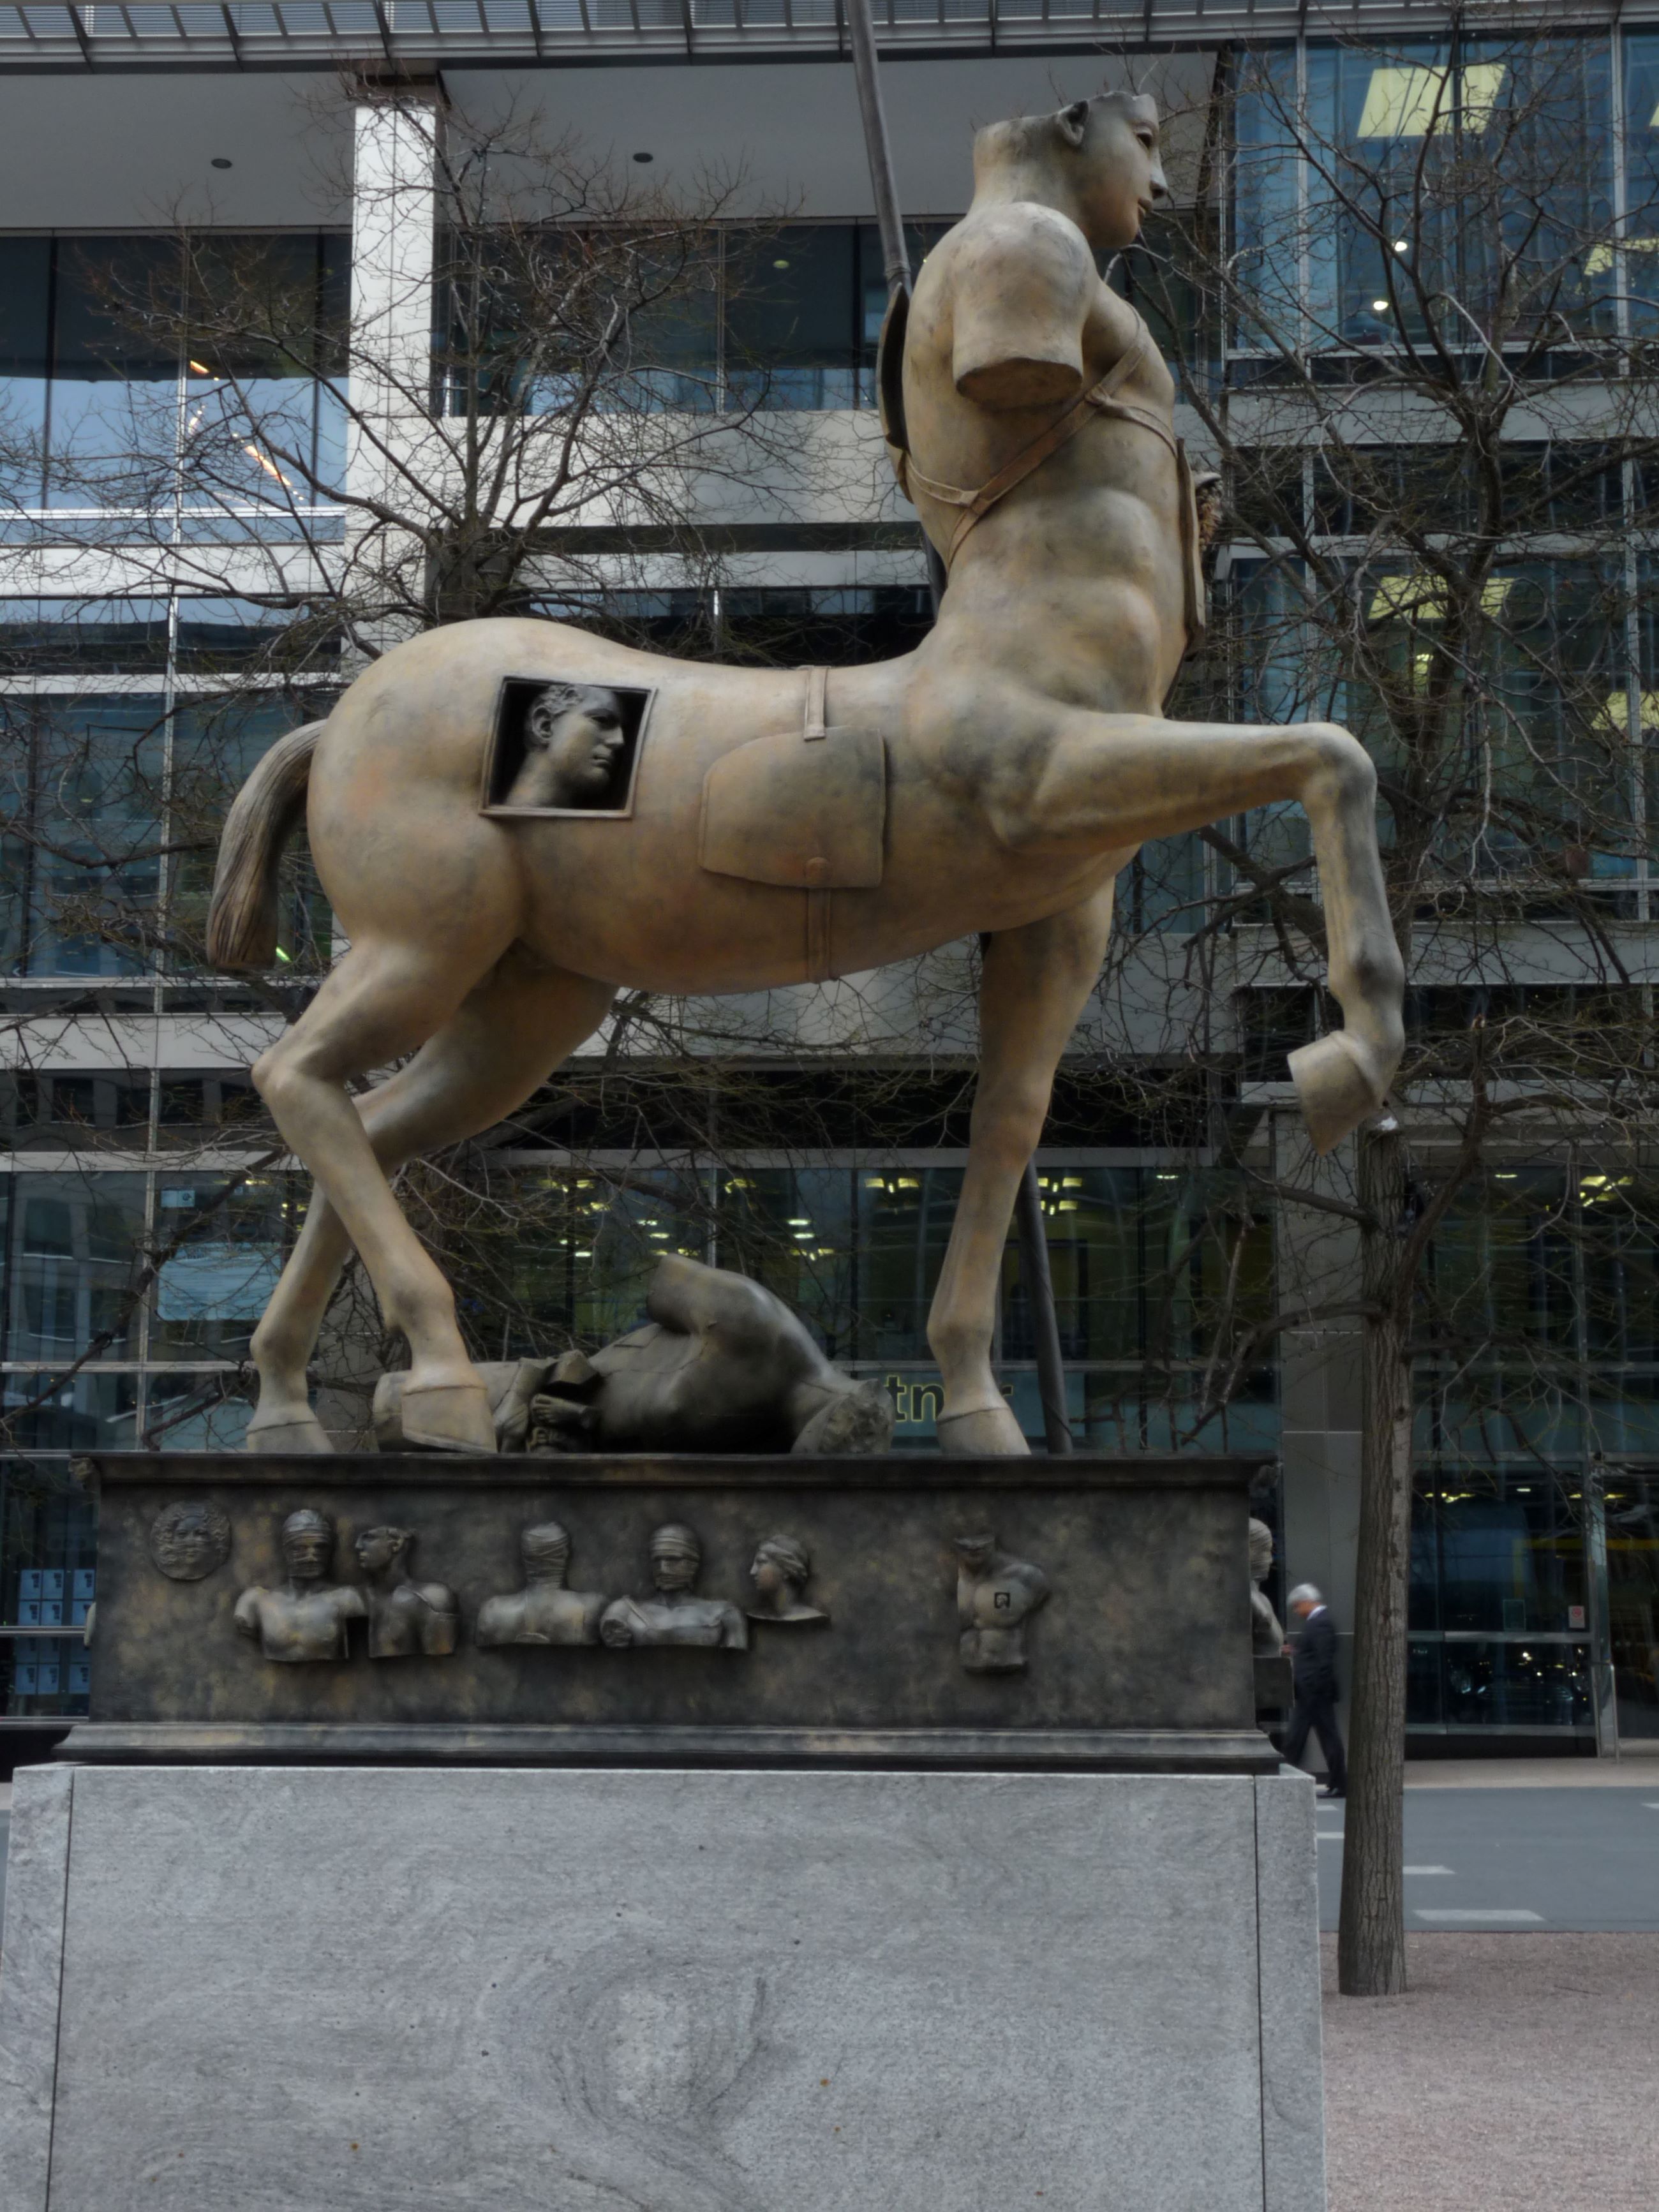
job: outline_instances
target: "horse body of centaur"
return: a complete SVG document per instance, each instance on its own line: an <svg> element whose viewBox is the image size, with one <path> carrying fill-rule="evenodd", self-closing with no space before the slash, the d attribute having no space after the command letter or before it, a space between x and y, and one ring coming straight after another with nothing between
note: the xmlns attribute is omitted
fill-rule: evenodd
<svg viewBox="0 0 1659 2212"><path fill-rule="evenodd" d="M1401 1051L1402 973L1376 850L1373 769L1359 744L1339 727L1177 724L1160 709L1203 611L1192 479L1173 433L1173 382L1133 310L1099 280L1094 251L1127 246L1164 189L1151 102L1109 95L978 134L973 207L928 258L884 373L885 426L902 480L951 569L938 626L914 653L864 668L785 672L675 662L543 621L479 620L402 644L353 683L329 718L273 747L237 799L225 832L210 937L219 965L250 968L274 956L276 859L303 800L314 865L349 945L301 1018L258 1061L254 1078L318 1194L252 1346L262 1385L251 1448L328 1449L307 1396L307 1364L338 1272L353 1244L411 1358L403 1423L410 1439L453 1449L493 1449L489 1405L458 1333L450 1288L402 1216L386 1177L402 1161L480 1132L514 1109L602 1021L617 988L733 993L860 970L981 932L981 1063L967 1172L927 1330L944 1384L941 1447L970 1454L1026 1449L990 1367L1000 1263L1018 1182L1040 1134L1056 1064L1102 966L1116 875L1139 845L1269 802L1299 800L1311 822L1343 1029L1294 1054L1290 1066L1316 1145L1325 1150L1381 1105ZM348 1082L412 1054L392 1077L354 1101Z"/></svg>

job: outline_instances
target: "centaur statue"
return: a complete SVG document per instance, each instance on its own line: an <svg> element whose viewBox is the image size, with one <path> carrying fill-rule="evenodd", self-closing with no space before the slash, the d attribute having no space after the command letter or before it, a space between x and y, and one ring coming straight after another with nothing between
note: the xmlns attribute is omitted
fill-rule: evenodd
<svg viewBox="0 0 1659 2212"><path fill-rule="evenodd" d="M972 208L931 253L883 359L884 425L901 479L950 571L939 623L915 652L873 666L788 672L681 663L539 620L486 619L438 629L391 650L349 687L325 721L293 732L267 753L234 804L222 842L209 942L216 965L258 969L275 957L277 857L303 803L316 870L349 944L301 1018L258 1060L253 1079L317 1190L295 1249L252 1340L261 1386L250 1449L328 1450L307 1397L307 1366L337 1277L353 1245L412 1358L402 1400L404 1436L430 1447L492 1451L490 1402L458 1331L451 1289L404 1218L386 1179L403 1162L481 1132L515 1109L603 1021L617 990L732 994L848 974L981 933L981 1062L964 1183L927 1330L945 1387L939 1441L951 1454L1026 1450L990 1366L999 1272L1017 1186L1043 1126L1054 1069L1103 965L1116 878L1139 847L1252 808L1295 799L1310 818L1328 931L1330 981L1346 1025L1292 1054L1289 1065L1315 1145L1325 1152L1382 1105L1402 1047L1402 974L1376 847L1373 766L1355 738L1334 725L1230 726L1166 720L1160 709L1203 618L1193 480L1173 428L1174 383L1138 314L1097 276L1096 252L1127 247L1166 190L1152 101L1112 93L977 134ZM402 1059L398 1073L354 1100L348 1082Z"/></svg>

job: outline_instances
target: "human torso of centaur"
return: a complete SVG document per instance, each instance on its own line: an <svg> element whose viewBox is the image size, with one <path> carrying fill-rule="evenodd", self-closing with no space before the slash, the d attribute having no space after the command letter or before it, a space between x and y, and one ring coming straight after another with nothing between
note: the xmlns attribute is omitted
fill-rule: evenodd
<svg viewBox="0 0 1659 2212"><path fill-rule="evenodd" d="M974 640L979 655L1074 703L1099 710L1158 714L1188 642L1181 482L1171 443L1132 416L1091 410L1084 423L964 535L952 561L945 603L951 630ZM1111 399L1173 431L1174 380L1136 311L1102 280L1083 232L1065 215L1033 201L977 204L923 262L908 313L902 385L913 495L931 538L947 554L962 511L928 495L925 478L967 490L989 483L1133 351L1136 357ZM1024 383L1028 404L1008 404Z"/></svg>

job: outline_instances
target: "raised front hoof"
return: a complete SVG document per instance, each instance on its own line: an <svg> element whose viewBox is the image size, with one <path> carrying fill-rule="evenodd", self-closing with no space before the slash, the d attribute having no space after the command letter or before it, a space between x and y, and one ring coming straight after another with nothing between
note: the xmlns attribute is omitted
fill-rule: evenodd
<svg viewBox="0 0 1659 2212"><path fill-rule="evenodd" d="M1323 1156L1382 1106L1384 1095L1363 1065L1358 1046L1344 1032L1337 1030L1289 1054L1288 1065L1316 1152Z"/></svg>
<svg viewBox="0 0 1659 2212"><path fill-rule="evenodd" d="M1029 1445L1006 1402L1000 1401L996 1406L937 1417L936 1428L939 1449L946 1455L978 1456L1012 1455L1029 1455Z"/></svg>
<svg viewBox="0 0 1659 2212"><path fill-rule="evenodd" d="M404 1388L401 1395L400 1423L404 1446L414 1449L475 1454L495 1454L497 1449L495 1422L488 1392L482 1382Z"/></svg>
<svg viewBox="0 0 1659 2212"><path fill-rule="evenodd" d="M245 1435L243 1449L251 1453L290 1455L332 1455L336 1446L314 1413L307 1409L287 1409L264 1417L256 1413Z"/></svg>

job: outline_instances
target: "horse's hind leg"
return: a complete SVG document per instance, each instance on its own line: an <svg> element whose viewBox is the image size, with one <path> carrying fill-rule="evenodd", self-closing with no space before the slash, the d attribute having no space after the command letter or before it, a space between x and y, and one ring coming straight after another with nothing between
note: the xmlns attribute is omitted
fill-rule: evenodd
<svg viewBox="0 0 1659 2212"><path fill-rule="evenodd" d="M379 1164L388 1174L414 1157L478 1133L518 1107L602 1020L614 994L611 987L541 966L517 951L509 952L447 1024L398 1073L356 1102ZM319 1188L288 1265L252 1339L252 1351L260 1379L259 1403L246 1441L250 1450L324 1452L333 1448L308 1403L306 1371L330 1298L351 1247L339 1215Z"/></svg>
<svg viewBox="0 0 1659 2212"><path fill-rule="evenodd" d="M1363 748L1349 732L1334 725L1242 726L1184 724L1142 716L1068 710L1062 714L1037 787L996 794L992 811L1000 833L1014 846L1118 847L1170 836L1276 800L1296 799L1307 814L1320 874L1331 987L1344 1011L1345 1028L1293 1053L1289 1066L1316 1148L1325 1153L1382 1103L1403 1048L1403 963L1392 923L1376 842L1375 769Z"/></svg>
<svg viewBox="0 0 1659 2212"><path fill-rule="evenodd" d="M300 1020L255 1064L254 1079L285 1139L312 1174L359 1253L380 1300L386 1323L404 1334L412 1352L405 1431L440 1449L494 1450L494 1432L487 1395L470 1361L455 1322L452 1291L401 1213L345 1082L422 1046L456 1012L478 979L479 967L464 968L428 945L368 938L354 940Z"/></svg>
<svg viewBox="0 0 1659 2212"><path fill-rule="evenodd" d="M1001 1266L1018 1185L1041 1135L1049 1103L1055 1067L1099 974L1110 927L1115 884L1110 881L1078 908L1023 927L995 933L987 942L981 975L980 1069L971 1118L969 1164L928 1323L928 1341L941 1370L945 1401L937 1425L941 1449L954 1454L1024 1453L1029 1448L990 1368Z"/></svg>

